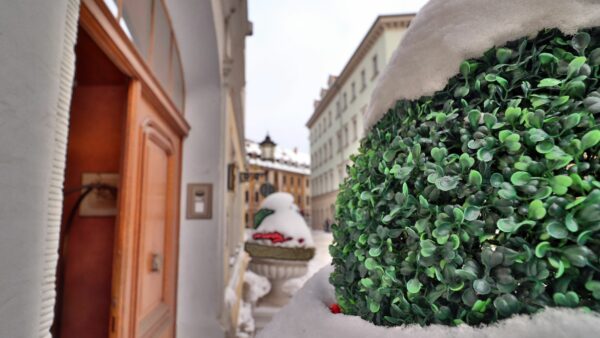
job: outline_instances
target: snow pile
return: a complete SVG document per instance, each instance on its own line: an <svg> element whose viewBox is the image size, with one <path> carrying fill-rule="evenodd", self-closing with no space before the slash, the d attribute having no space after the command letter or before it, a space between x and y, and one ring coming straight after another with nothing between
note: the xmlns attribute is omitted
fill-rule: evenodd
<svg viewBox="0 0 600 338"><path fill-rule="evenodd" d="M310 278L324 267L332 265L332 258L329 252L329 246L333 240L332 234L320 230L316 230L312 233L315 243L315 255L312 260L309 261L307 273L302 277L291 279L282 286L284 292L291 296L293 296Z"/></svg>
<svg viewBox="0 0 600 338"><path fill-rule="evenodd" d="M244 275L245 291L244 297L245 301L254 304L262 297L269 293L271 289L271 285L269 281L266 277L258 275L251 271L247 270Z"/></svg>
<svg viewBox="0 0 600 338"><path fill-rule="evenodd" d="M273 211L273 213L265 217L258 227L252 234L249 242L268 245L287 247L314 247L314 242L310 230L305 221L298 211L298 207L294 203L294 198L290 193L279 192L269 195L261 204L260 209L265 209ZM269 235L271 239L258 239L256 235ZM273 240L276 234L282 235L277 240Z"/></svg>
<svg viewBox="0 0 600 338"><path fill-rule="evenodd" d="M241 301L238 315L238 319L236 337L239 338L248 338L253 337L255 330L255 321L252 314L252 306L250 303L242 302Z"/></svg>
<svg viewBox="0 0 600 338"><path fill-rule="evenodd" d="M468 326L450 327L438 325L423 327L416 325L392 327L376 326L356 316L349 316L341 314L332 314L327 307L335 302L333 287L329 284L328 278L334 267L327 267L319 271L273 319L256 337L261 338L293 338L308 337L315 338L324 337L363 338L367 337L388 338L448 338L452 337L473 338L587 338L600 336L600 314L587 314L578 310L550 308L533 316L516 316L486 327L472 327Z"/></svg>
<svg viewBox="0 0 600 338"><path fill-rule="evenodd" d="M581 28L600 26L600 1L592 0L430 0L418 14L380 77L372 95L366 115L365 128L369 129L400 99L416 99L425 95L430 95L444 88L450 78L459 73L459 65L466 59L479 57L488 49L525 36L533 36L543 28L558 28L568 35Z"/></svg>

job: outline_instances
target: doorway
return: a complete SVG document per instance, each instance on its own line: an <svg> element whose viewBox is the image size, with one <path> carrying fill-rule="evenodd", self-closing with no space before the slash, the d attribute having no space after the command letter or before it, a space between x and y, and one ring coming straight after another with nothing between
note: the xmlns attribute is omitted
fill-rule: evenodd
<svg viewBox="0 0 600 338"><path fill-rule="evenodd" d="M109 334L115 236L117 229L118 201L124 144L128 96L129 78L118 69L84 29L80 27L76 48L76 69L71 107L64 189L63 217L60 242L60 256L57 271L57 299L55 311L55 320L52 331L55 338L106 338Z"/></svg>

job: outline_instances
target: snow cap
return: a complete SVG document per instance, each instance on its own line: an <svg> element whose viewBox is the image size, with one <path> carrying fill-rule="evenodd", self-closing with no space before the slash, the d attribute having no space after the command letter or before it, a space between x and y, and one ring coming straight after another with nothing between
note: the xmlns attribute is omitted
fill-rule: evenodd
<svg viewBox="0 0 600 338"><path fill-rule="evenodd" d="M445 87L449 79L459 73L460 64L465 60L482 56L484 52L494 46L502 46L507 42L527 36L534 36L540 31L546 28L558 28L566 34L572 34L582 28L600 26L600 1L594 0L430 0L417 15L381 75L372 94L366 115L364 124L367 131L400 99L417 99L422 96L431 95Z"/></svg>
<svg viewBox="0 0 600 338"><path fill-rule="evenodd" d="M311 232L304 219L297 210L299 210L296 204L294 204L294 198L291 194L284 192L278 192L270 195L263 200L259 209L267 209L274 210L274 213L265 217L261 224L253 231L256 233L262 233L279 232L292 240L281 243L274 244L267 240L261 239L249 241L267 245L271 245L287 247L314 247L314 241Z"/></svg>

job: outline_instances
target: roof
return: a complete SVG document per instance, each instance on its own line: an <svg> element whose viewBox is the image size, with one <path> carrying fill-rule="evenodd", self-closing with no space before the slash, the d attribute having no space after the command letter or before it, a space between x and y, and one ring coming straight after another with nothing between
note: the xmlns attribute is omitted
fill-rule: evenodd
<svg viewBox="0 0 600 338"><path fill-rule="evenodd" d="M287 149L280 147L275 147L275 160L273 161L260 159L261 150L260 152L260 144L251 140L246 140L245 146L249 164L256 165L267 168L301 174L308 175L310 174L310 156L305 153L299 152L296 150Z"/></svg>
<svg viewBox="0 0 600 338"><path fill-rule="evenodd" d="M340 75L336 77L332 76L329 77L329 88L327 88L324 96L316 107L312 115L305 125L310 128L329 104L337 93L338 89L342 87L358 65L374 44L386 28L397 27L408 27L411 20L415 17L414 13L403 14L383 15L378 16L365 36L349 60L344 67Z"/></svg>

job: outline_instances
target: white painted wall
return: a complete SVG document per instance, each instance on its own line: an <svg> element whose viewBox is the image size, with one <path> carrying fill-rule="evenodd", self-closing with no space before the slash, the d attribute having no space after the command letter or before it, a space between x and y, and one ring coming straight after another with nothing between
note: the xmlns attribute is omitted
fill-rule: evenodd
<svg viewBox="0 0 600 338"><path fill-rule="evenodd" d="M224 289L231 274L229 260L231 254L243 238L241 217L242 203L242 192L239 186L235 194L227 191L227 164L237 161L239 166L243 166L243 132L238 129L243 127L244 47L243 43L247 26L245 3L241 1L193 0L167 0L181 54L186 88L185 116L192 129L183 144L181 208L181 223L178 289L177 338L224 337L228 329L228 317L224 308ZM211 220L189 220L185 218L186 186L190 183L213 183L213 216ZM224 14L229 16L230 27L226 30ZM222 62L226 59L233 61L225 66ZM228 44L235 44L235 48L227 49ZM236 117L242 116L241 123ZM229 40L232 34L235 40Z"/></svg>
<svg viewBox="0 0 600 338"><path fill-rule="evenodd" d="M219 161L223 150L220 144L224 130L224 99L221 89L222 88L218 47L211 0L167 0L181 54L186 88L185 116L191 127L190 135L184 141L183 147L180 234L180 246L178 288L177 331L178 338L223 337L224 333L220 325L218 317L222 301L223 271L222 258L222 232L219 225L223 222L222 204L224 171ZM188 183L213 183L213 218L209 220L185 220L186 188Z"/></svg>
<svg viewBox="0 0 600 338"><path fill-rule="evenodd" d="M62 183L51 186L50 178L53 167L62 171L63 162L53 162L57 113L59 105L59 93L60 65L63 54L63 45L66 26L68 0L39 1L33 0L2 1L0 13L0 95L0 300L0 333L2 337L18 338L47 337L48 318L40 325L42 299L53 300L52 294L42 294L42 285L52 284L53 280L43 280L45 263L55 264L56 256L44 257L46 233L48 222L48 199L51 187L54 191L62 189ZM60 195L54 204L60 206ZM60 104L68 106L68 101ZM60 217L60 213L52 217Z"/></svg>

